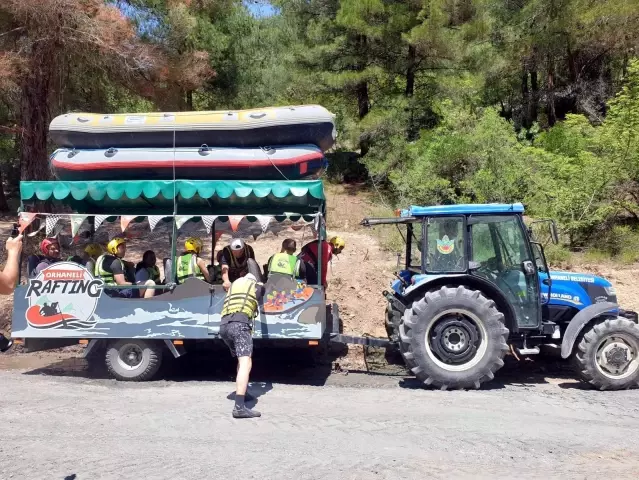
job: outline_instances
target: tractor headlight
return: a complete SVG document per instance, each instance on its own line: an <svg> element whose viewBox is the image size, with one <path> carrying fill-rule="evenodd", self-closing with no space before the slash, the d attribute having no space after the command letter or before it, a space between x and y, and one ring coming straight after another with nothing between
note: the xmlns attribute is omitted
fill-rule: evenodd
<svg viewBox="0 0 639 480"><path fill-rule="evenodd" d="M614 287L612 286L608 286L610 287L604 287L604 289L607 295L610 296L616 296L616 291Z"/></svg>

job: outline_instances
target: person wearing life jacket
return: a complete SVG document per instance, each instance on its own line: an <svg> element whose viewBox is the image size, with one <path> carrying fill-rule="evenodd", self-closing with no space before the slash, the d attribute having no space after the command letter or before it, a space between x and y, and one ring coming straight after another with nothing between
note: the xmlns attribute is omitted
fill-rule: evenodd
<svg viewBox="0 0 639 480"><path fill-rule="evenodd" d="M82 256L83 263L88 270L93 273L95 270L96 260L105 252L101 244L95 243L89 243L85 248L83 252L83 258Z"/></svg>
<svg viewBox="0 0 639 480"><path fill-rule="evenodd" d="M222 249L217 255L217 260L221 267L224 290L228 290L234 281L250 272L257 278L261 280L262 274L259 266L255 260L255 253L250 245L248 245L240 238L234 238L231 243Z"/></svg>
<svg viewBox="0 0 639 480"><path fill-rule="evenodd" d="M225 296L221 316L220 336L229 349L232 356L238 359L236 383L235 405L232 414L234 418L253 418L262 416L259 412L250 409L244 404L248 396L247 390L252 363L253 342L252 333L255 318L259 311L259 303L264 295L264 287L251 272L232 282Z"/></svg>
<svg viewBox="0 0 639 480"><path fill-rule="evenodd" d="M43 255L40 260L35 269L35 275L39 274L43 270L51 265L61 261L60 254L61 252L59 243L56 238L45 238L40 245L40 249Z"/></svg>
<svg viewBox="0 0 639 480"><path fill-rule="evenodd" d="M188 237L185 242L185 248L183 253L176 260L177 283L181 284L189 277L194 277L210 283L210 277L205 260L199 256L203 247L202 239L195 237Z"/></svg>
<svg viewBox="0 0 639 480"><path fill-rule="evenodd" d="M299 257L305 264L306 274L306 280L309 285L318 285L318 241L312 241L302 247ZM327 274L328 266L334 255L339 255L345 247L345 241L340 237L334 235L328 242L324 240L321 242L322 246L322 255L321 282L325 289L327 288Z"/></svg>
<svg viewBox="0 0 639 480"><path fill-rule="evenodd" d="M290 238L283 240L280 252L270 257L266 266L265 267L265 276L270 278L274 275L287 276L293 278L305 278L305 265L299 258L294 255L297 248L295 240Z"/></svg>
<svg viewBox="0 0 639 480"><path fill-rule="evenodd" d="M157 285L161 284L160 272L157 266L157 261L155 253L151 250L148 250L143 254L142 261L137 264L135 277L136 279L136 283L140 284L144 283L148 280L152 280Z"/></svg>
<svg viewBox="0 0 639 480"><path fill-rule="evenodd" d="M135 284L135 279L123 259L126 253L126 239L119 237L115 237L107 245L108 254L103 254L99 256L96 262L94 275L102 279L106 286L129 286ZM126 298L149 298L153 297L155 293L155 289L141 289L126 288L122 289L109 289L105 291L111 295ZM153 286L156 284L152 280L148 280L142 284L148 286Z"/></svg>

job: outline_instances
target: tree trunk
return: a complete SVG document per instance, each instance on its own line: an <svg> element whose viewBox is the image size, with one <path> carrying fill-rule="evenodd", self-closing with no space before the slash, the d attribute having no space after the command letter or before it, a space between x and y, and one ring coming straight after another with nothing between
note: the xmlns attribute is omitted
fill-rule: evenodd
<svg viewBox="0 0 639 480"><path fill-rule="evenodd" d="M9 210L9 206L5 195L4 188L4 180L1 168L0 171L0 211L3 212L8 212Z"/></svg>
<svg viewBox="0 0 639 480"><path fill-rule="evenodd" d="M189 111L194 111L193 102L193 92L192 90L188 90L186 93L186 107L188 110Z"/></svg>
<svg viewBox="0 0 639 480"><path fill-rule="evenodd" d="M547 109L548 125L552 127L556 122L555 100L554 89L554 64L553 60L549 57L548 64L547 91Z"/></svg>
<svg viewBox="0 0 639 480"><path fill-rule="evenodd" d="M521 123L523 128L527 129L531 127L530 112L531 102L529 89L528 85L529 73L525 66L521 77L521 87L522 101L524 108L522 108L522 115ZM503 105L502 108L503 111Z"/></svg>
<svg viewBox="0 0 639 480"><path fill-rule="evenodd" d="M362 80L355 85L355 92L358 104L358 115L360 120L364 118L368 113L370 109L370 103L368 91L368 85L366 80ZM366 52L367 44L367 37L361 34L356 36L355 40L357 56L358 60L356 66L356 71L363 72L366 64L367 50Z"/></svg>
<svg viewBox="0 0 639 480"><path fill-rule="evenodd" d="M33 51L30 59L29 74L22 84L20 116L21 131L20 146L20 167L22 180L46 180L50 178L50 171L47 152L47 133L50 117L48 103L54 68L54 48L50 43L40 42L33 46Z"/></svg>
<svg viewBox="0 0 639 480"><path fill-rule="evenodd" d="M416 47L413 45L409 45L408 50L407 64L406 79L406 84L405 97L412 97L414 93L415 74L416 54Z"/></svg>
<svg viewBox="0 0 639 480"><path fill-rule="evenodd" d="M530 114L531 124L537 121L538 117L539 103L539 90L538 73L535 68L530 71L531 89L532 93L531 97L531 101Z"/></svg>

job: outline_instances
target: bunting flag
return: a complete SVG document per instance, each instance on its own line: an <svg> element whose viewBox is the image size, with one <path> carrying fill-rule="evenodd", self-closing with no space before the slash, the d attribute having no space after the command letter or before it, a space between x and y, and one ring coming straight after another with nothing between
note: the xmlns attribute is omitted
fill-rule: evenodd
<svg viewBox="0 0 639 480"><path fill-rule="evenodd" d="M260 234L258 233L254 234L252 234L254 241L258 239L256 238L258 238Z"/></svg>
<svg viewBox="0 0 639 480"><path fill-rule="evenodd" d="M295 231L299 231L303 229L305 225L301 224L292 224L291 227L291 229Z"/></svg>
<svg viewBox="0 0 639 480"><path fill-rule="evenodd" d="M45 232L47 237L51 237L52 236L56 226L59 221L61 217L60 215L48 215L50 216L46 216L46 232Z"/></svg>
<svg viewBox="0 0 639 480"><path fill-rule="evenodd" d="M269 225L272 220L272 216L258 215L256 217L258 220L260 224L263 233L266 233L267 230Z"/></svg>
<svg viewBox="0 0 639 480"><path fill-rule="evenodd" d="M94 229L97 230L102 223L108 218L108 215L96 215L94 219Z"/></svg>
<svg viewBox="0 0 639 480"><path fill-rule="evenodd" d="M220 231L216 231L215 236L215 240L216 244L217 242L223 234L224 233Z"/></svg>
<svg viewBox="0 0 639 480"><path fill-rule="evenodd" d="M233 232L237 231L237 229L241 221L244 217L245 216L239 215L232 215L228 217L231 228Z"/></svg>
<svg viewBox="0 0 639 480"><path fill-rule="evenodd" d="M132 215L129 215L125 216L121 216L120 221L121 219L121 229L123 233L129 225L137 216Z"/></svg>
<svg viewBox="0 0 639 480"><path fill-rule="evenodd" d="M162 219L166 218L165 216L161 215L150 215L148 216L148 220L150 227L150 228L152 232Z"/></svg>
<svg viewBox="0 0 639 480"><path fill-rule="evenodd" d="M36 217L37 213L27 212L21 212L19 215L19 230L18 228L19 233L23 233L26 228L33 222Z"/></svg>
<svg viewBox="0 0 639 480"><path fill-rule="evenodd" d="M71 225L71 229L72 237L77 237L78 232L81 226L85 220L88 216L87 215L73 214L71 216L70 214Z"/></svg>
<svg viewBox="0 0 639 480"><path fill-rule="evenodd" d="M193 216L187 215L180 215L176 216L176 227L179 229L188 221L193 218Z"/></svg>
<svg viewBox="0 0 639 480"><path fill-rule="evenodd" d="M214 216L202 216L202 220L206 228L208 234L210 234L213 225L218 216L216 215Z"/></svg>

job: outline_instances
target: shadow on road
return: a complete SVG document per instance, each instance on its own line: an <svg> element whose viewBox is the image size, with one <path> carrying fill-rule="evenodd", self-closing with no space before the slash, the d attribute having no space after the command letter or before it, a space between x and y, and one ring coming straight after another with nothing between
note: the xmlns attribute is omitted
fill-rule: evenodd
<svg viewBox="0 0 639 480"><path fill-rule="evenodd" d="M254 352L251 380L257 387L256 393L263 394L272 388L273 383L297 385L324 386L331 374L363 374L371 380L364 383L373 385L385 376L384 384L395 385L408 389L421 389L426 387L412 376L403 363L401 354L390 349L366 348L364 352L365 368L361 370L345 370L340 367L341 358L346 354L346 347L334 343L327 349L270 347L256 348ZM504 367L497 372L494 380L481 384L481 390L488 391L514 387L524 389L545 384L555 384L564 389L578 389L587 388L575 378L574 374L567 362L551 357L543 356L524 358L519 361L507 354ZM195 350L176 360L167 351L158 380L171 382L231 382L235 381L236 363L222 343L202 350ZM103 360L104 356L99 353L90 361L80 358L67 358L29 371L24 374L101 379L110 379ZM359 384L362 380L348 380L344 377L336 383L345 384Z"/></svg>
<svg viewBox="0 0 639 480"><path fill-rule="evenodd" d="M253 357L253 367L250 380L256 385L265 385L275 383L298 385L323 386L331 374L335 360L345 355L345 347L337 344L326 349L304 347L300 348L286 348L272 347L255 349ZM176 359L168 353L164 356L161 370L157 380L176 382L234 381L236 372L236 360L232 358L227 348L221 344L201 350L196 350ZM104 356L103 352L97 352L90 360L75 357L65 359L25 372L26 375L40 375L97 379L111 379L103 360Z"/></svg>

